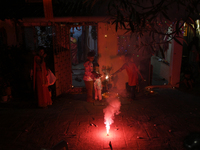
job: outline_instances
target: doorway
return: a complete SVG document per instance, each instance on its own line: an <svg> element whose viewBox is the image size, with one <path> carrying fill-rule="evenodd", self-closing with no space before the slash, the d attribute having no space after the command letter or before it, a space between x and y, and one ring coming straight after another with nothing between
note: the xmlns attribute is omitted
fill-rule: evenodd
<svg viewBox="0 0 200 150"><path fill-rule="evenodd" d="M70 32L70 38L71 56L72 74L72 86L75 87L85 87L85 85L83 80L84 72L84 62L86 61L88 52L94 50L97 57L98 52L97 47L97 26L93 25L89 25L87 26L71 27Z"/></svg>

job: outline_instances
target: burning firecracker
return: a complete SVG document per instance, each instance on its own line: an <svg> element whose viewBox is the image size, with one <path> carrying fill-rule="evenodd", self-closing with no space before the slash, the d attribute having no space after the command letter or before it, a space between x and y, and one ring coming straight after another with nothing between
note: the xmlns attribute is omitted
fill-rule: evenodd
<svg viewBox="0 0 200 150"><path fill-rule="evenodd" d="M106 127L107 135L108 136L109 134L110 126L114 121L114 115L118 115L120 112L121 103L117 97L116 99L116 93L109 93L110 95L108 99L107 98L108 106L103 110L104 114L104 123Z"/></svg>

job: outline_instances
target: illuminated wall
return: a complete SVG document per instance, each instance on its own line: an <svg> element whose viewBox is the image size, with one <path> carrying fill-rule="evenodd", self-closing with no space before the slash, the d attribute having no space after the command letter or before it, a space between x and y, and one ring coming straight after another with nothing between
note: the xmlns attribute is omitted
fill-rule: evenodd
<svg viewBox="0 0 200 150"><path fill-rule="evenodd" d="M111 73L113 73L119 69L123 64L124 63L123 60L124 57L117 56L118 49L118 45L117 44L118 40L117 38L118 36L115 30L115 27L116 26L105 23L99 23L98 26L98 44L99 60L98 60L100 67L100 72L102 73L101 69L103 65L104 66L108 66L112 67ZM118 74L118 80L117 85L116 85L118 89L125 89L125 84L128 80L127 75L125 71L124 71ZM119 31L118 34L120 34Z"/></svg>
<svg viewBox="0 0 200 150"><path fill-rule="evenodd" d="M153 67L153 78L155 77L159 77L160 79L164 79L163 78L168 81L169 84L170 78L170 64L167 64L161 61L160 62L160 58L156 56L152 56L151 61L151 63Z"/></svg>
<svg viewBox="0 0 200 150"><path fill-rule="evenodd" d="M160 77L160 79L164 79L163 78L168 81L169 84L170 82L170 77L171 79L170 69L172 66L172 61L171 63L172 55L172 43L169 43L168 48L164 53L165 57L165 59L161 58L157 56L152 56L151 61L152 66L153 64L153 75L158 76L156 77Z"/></svg>
<svg viewBox="0 0 200 150"><path fill-rule="evenodd" d="M171 85L177 87L179 85L176 83L180 82L180 73L182 57L182 51L183 47L173 40L172 41L169 45L168 50L164 52L165 56L165 59L160 58L156 56L152 56L151 61L152 66L153 64L153 74L156 76L160 77L160 79L164 79L163 78L169 82L167 83Z"/></svg>
<svg viewBox="0 0 200 150"><path fill-rule="evenodd" d="M129 53L133 53L134 55L134 61L141 72L143 76L147 81L140 84L142 87L147 85L149 82L149 74L150 56L148 52L147 54L148 49L147 51L143 49L144 50L137 51L137 49L135 46L139 43L139 39L138 37L134 37L130 39L130 35L128 34L123 34L127 31L121 30L115 31L115 25L111 25L106 23L98 23L98 44L99 60L98 60L100 67L101 74L102 72L101 70L102 66L107 66L112 67L111 74L118 70L124 63L124 55L119 54L120 52L123 53L127 52ZM117 74L117 82L116 87L121 90L125 89L125 83L128 82L128 77L126 72L125 70Z"/></svg>

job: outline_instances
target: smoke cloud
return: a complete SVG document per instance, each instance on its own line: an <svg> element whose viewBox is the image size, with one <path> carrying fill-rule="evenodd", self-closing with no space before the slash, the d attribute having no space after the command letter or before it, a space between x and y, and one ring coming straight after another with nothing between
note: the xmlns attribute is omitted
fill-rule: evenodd
<svg viewBox="0 0 200 150"><path fill-rule="evenodd" d="M114 122L114 116L120 114L120 111L121 103L117 97L117 93L109 93L109 98L107 99L107 103L108 103L107 107L103 109L104 115L104 123L106 126L107 134L108 134L110 129L110 125Z"/></svg>

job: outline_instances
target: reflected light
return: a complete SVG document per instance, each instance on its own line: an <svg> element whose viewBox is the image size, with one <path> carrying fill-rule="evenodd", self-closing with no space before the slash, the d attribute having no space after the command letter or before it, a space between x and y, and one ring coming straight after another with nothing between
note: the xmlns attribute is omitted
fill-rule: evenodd
<svg viewBox="0 0 200 150"><path fill-rule="evenodd" d="M116 139L116 133L113 133L113 131L110 131L108 134L104 131L106 130L100 130L100 134L97 136L101 139L113 139L115 137ZM122 136L121 134L117 134L118 136L117 135L118 138Z"/></svg>

